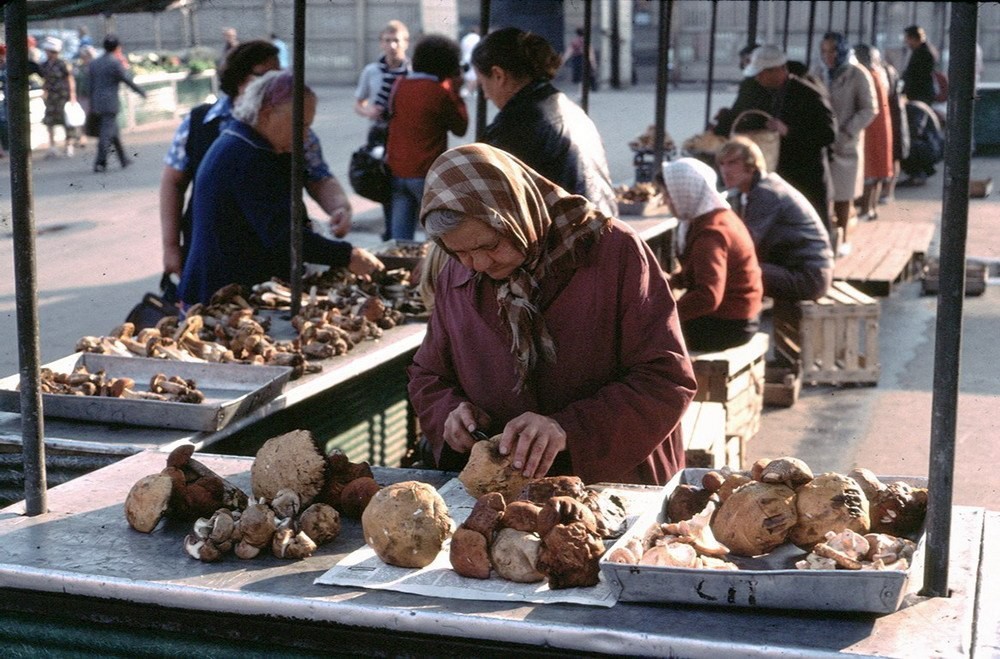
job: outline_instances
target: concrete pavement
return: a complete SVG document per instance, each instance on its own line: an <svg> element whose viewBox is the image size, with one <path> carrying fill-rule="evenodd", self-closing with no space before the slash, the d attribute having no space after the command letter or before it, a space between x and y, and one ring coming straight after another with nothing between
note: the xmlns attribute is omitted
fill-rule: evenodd
<svg viewBox="0 0 1000 659"><path fill-rule="evenodd" d="M103 175L92 174L93 145L71 159L50 161L37 158L33 164L41 349L44 362L69 354L80 336L105 333L120 322L145 292L155 290L161 272L157 205L162 159L176 124L171 121L124 134L123 138L136 164L123 172L113 167ZM919 285L913 282L882 302L880 335L882 375L877 387L809 387L793 409L767 409L760 434L748 445L749 458L790 454L804 458L816 470L847 470L859 464L884 474L927 474L936 298L919 296ZM1000 509L1000 477L992 465L1000 455L1000 444L992 441L1000 386L994 364L1000 364L1000 341L996 340L1000 308L1000 290L990 285L982 297L966 299L954 502ZM591 95L591 114L602 133L615 181L632 182L632 153L626 144L652 123L655 105L652 87L622 91L602 91ZM345 183L349 153L362 142L367 123L351 111L351 88L323 87L317 89L320 102L315 126L335 174ZM6 209L0 215L0 376L17 372L13 246L10 233L8 165L0 162L0 196ZM1000 192L988 198L970 201L968 256L1000 260ZM898 190L896 204L882 207L882 219L940 221L943 173L939 172L924 188ZM700 130L704 117L704 92L691 89L669 90L667 131L679 142ZM355 227L349 239L362 246L378 245L382 211L372 202L354 197ZM1000 157L973 159L973 177L1000 180ZM712 111L732 100L735 91L721 88L713 100Z"/></svg>

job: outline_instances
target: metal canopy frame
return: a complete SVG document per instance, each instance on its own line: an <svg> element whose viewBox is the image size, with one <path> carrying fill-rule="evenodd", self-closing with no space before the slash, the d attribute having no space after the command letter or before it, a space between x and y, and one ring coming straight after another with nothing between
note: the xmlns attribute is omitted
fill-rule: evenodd
<svg viewBox="0 0 1000 659"><path fill-rule="evenodd" d="M945 160L940 259L940 281L935 346L929 474L930 500L927 527L927 557L922 595L947 596L948 567L963 311L974 88L974 64L978 11L977 2L964 1L951 3L948 121L947 138L949 145ZM171 6L166 2L81 2L9 0L3 9L8 50L8 97L13 234L14 240L23 460L24 464L26 513L33 516L46 512L44 431L40 387L34 216L33 212L27 76L27 21L36 7L105 6ZM662 163L666 113L669 40L673 0L660 0L660 18L656 104L655 163ZM293 126L302 129L305 20L305 0L295 0L295 5ZM301 241L301 221L293 223L293 284L301 262L301 245L295 241L296 231ZM489 0L481 0L480 25L485 36L489 22ZM293 140L293 162L302 163L302 143ZM298 188L301 197L302 167L292 166L294 185L298 170ZM810 2L810 25L812 29L816 0Z"/></svg>

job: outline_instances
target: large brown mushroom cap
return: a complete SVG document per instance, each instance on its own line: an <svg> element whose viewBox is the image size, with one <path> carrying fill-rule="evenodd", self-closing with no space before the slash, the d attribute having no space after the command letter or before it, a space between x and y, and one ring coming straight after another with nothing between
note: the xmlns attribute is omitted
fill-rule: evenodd
<svg viewBox="0 0 1000 659"><path fill-rule="evenodd" d="M371 500L362 515L362 526L365 539L383 562L401 567L420 568L430 564L440 551L444 541L452 531L452 521L445 503L435 488L425 483L414 481L405 481L382 488Z"/></svg>
<svg viewBox="0 0 1000 659"><path fill-rule="evenodd" d="M817 543L824 541L827 532L839 533L846 528L863 535L870 531L869 503L856 481L844 475L830 472L821 475L796 490L796 505L798 512L798 520L789 533L789 541L805 549L810 549Z"/></svg>
<svg viewBox="0 0 1000 659"><path fill-rule="evenodd" d="M251 469L251 483L253 495L258 498L274 499L279 491L288 487L299 495L303 507L308 506L323 487L326 479L326 461L309 432L304 430L296 430L267 440L258 451Z"/></svg>
<svg viewBox="0 0 1000 659"><path fill-rule="evenodd" d="M476 499L490 492L500 492L508 502L517 499L522 489L531 480L512 467L513 454L501 455L498 448L501 435L496 435L490 439L480 441L473 445L467 464L458 477L470 495Z"/></svg>
<svg viewBox="0 0 1000 659"><path fill-rule="evenodd" d="M169 476L162 474L152 474L142 478L133 485L128 493L124 504L124 508L127 522L133 529L145 533L151 533L167 511L172 491L172 481Z"/></svg>
<svg viewBox="0 0 1000 659"><path fill-rule="evenodd" d="M734 490L717 511L711 525L715 538L734 554L745 556L753 556L769 552L785 541L789 531L796 523L795 491L784 485L751 481Z"/></svg>

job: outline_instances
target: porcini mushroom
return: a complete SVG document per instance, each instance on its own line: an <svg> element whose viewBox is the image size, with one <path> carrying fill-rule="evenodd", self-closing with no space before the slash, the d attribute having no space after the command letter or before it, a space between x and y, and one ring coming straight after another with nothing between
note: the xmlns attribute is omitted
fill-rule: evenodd
<svg viewBox="0 0 1000 659"><path fill-rule="evenodd" d="M321 490L326 480L327 464L311 434L305 430L294 430L266 441L258 451L251 468L251 485L254 496L273 500L280 490L288 488L297 493L303 506L309 505Z"/></svg>
<svg viewBox="0 0 1000 659"><path fill-rule="evenodd" d="M169 476L161 474L152 474L139 479L131 488L126 497L124 507L127 522L133 529L145 533L151 533L168 510L172 489L172 482Z"/></svg>

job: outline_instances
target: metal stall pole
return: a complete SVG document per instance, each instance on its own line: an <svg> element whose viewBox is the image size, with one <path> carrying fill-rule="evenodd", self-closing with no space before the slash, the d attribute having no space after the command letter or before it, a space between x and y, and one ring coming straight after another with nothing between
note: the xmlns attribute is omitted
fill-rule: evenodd
<svg viewBox="0 0 1000 659"><path fill-rule="evenodd" d="M865 14L863 6L860 6L858 13L858 35L857 42L863 42L865 38ZM869 45L875 46L873 43Z"/></svg>
<svg viewBox="0 0 1000 659"><path fill-rule="evenodd" d="M936 324L929 474L929 503L927 517L927 549L922 596L948 596L948 569L955 452L955 439L960 367L962 320L965 283L965 255L967 236L976 35L977 31L977 4L973 2L956 2L951 5L950 53L949 72L950 85L947 128L940 254L940 283Z"/></svg>
<svg viewBox="0 0 1000 659"><path fill-rule="evenodd" d="M752 46L757 43L758 22L759 10L759 0L751 0L749 8L748 21L748 26L747 30L748 34L747 41L747 46Z"/></svg>
<svg viewBox="0 0 1000 659"><path fill-rule="evenodd" d="M878 24L878 8L880 3L876 2L872 2L871 25L871 35L870 42L873 47L879 47L877 42Z"/></svg>
<svg viewBox="0 0 1000 659"><path fill-rule="evenodd" d="M718 5L717 0L711 0L710 36L706 94L705 113L704 127L708 128L711 116L711 104L713 91L714 77L715 54L716 34Z"/></svg>
<svg viewBox="0 0 1000 659"><path fill-rule="evenodd" d="M616 90L621 88L621 54L620 11L618 3L612 2L610 5L610 75L609 84L611 88Z"/></svg>
<svg viewBox="0 0 1000 659"><path fill-rule="evenodd" d="M813 42L813 35L815 27L816 12L816 8L818 0L810 0L807 34L806 55L805 65L807 69L810 67L812 54Z"/></svg>
<svg viewBox="0 0 1000 659"><path fill-rule="evenodd" d="M591 77L596 74L592 69L592 65L590 60L591 44L592 10L592 0L585 0L584 8L583 61L583 72L581 98L581 107L585 113L589 113L589 101L590 85Z"/></svg>
<svg viewBox="0 0 1000 659"><path fill-rule="evenodd" d="M485 133L487 122L487 99L480 89L476 95L476 140L481 141ZM490 22L491 0L480 0L480 13L479 30L481 37L485 38L489 30Z"/></svg>
<svg viewBox="0 0 1000 659"><path fill-rule="evenodd" d="M40 356L36 274L35 230L32 197L30 126L27 37L27 0L13 0L4 7L5 37L8 45L6 95L9 126L11 202L13 232L19 367L21 426L25 502L25 513L31 517L47 512L46 476L43 411L40 386Z"/></svg>
<svg viewBox="0 0 1000 659"><path fill-rule="evenodd" d="M294 317L300 310L303 284L302 279L303 257L302 249L303 233L303 225L306 220L302 194L304 179L304 145L302 137L304 132L304 56L306 0L295 0L293 19L293 92L292 119L293 135L297 137L292 140L291 166L291 261L290 282L292 292L290 314Z"/></svg>
<svg viewBox="0 0 1000 659"><path fill-rule="evenodd" d="M828 0L828 17L826 33L833 31L833 24L834 4L834 0Z"/></svg>
<svg viewBox="0 0 1000 659"><path fill-rule="evenodd" d="M789 37L790 27L791 0L786 0L784 16L784 29L782 43L782 50L787 53Z"/></svg>
<svg viewBox="0 0 1000 659"><path fill-rule="evenodd" d="M846 41L850 44L850 27L851 5L851 0L845 0L845 18L844 29L843 33Z"/></svg>
<svg viewBox="0 0 1000 659"><path fill-rule="evenodd" d="M659 13L657 81L653 159L653 167L652 176L656 177L660 174L664 157L664 145L667 108L669 57L669 48L673 0L660 0Z"/></svg>

